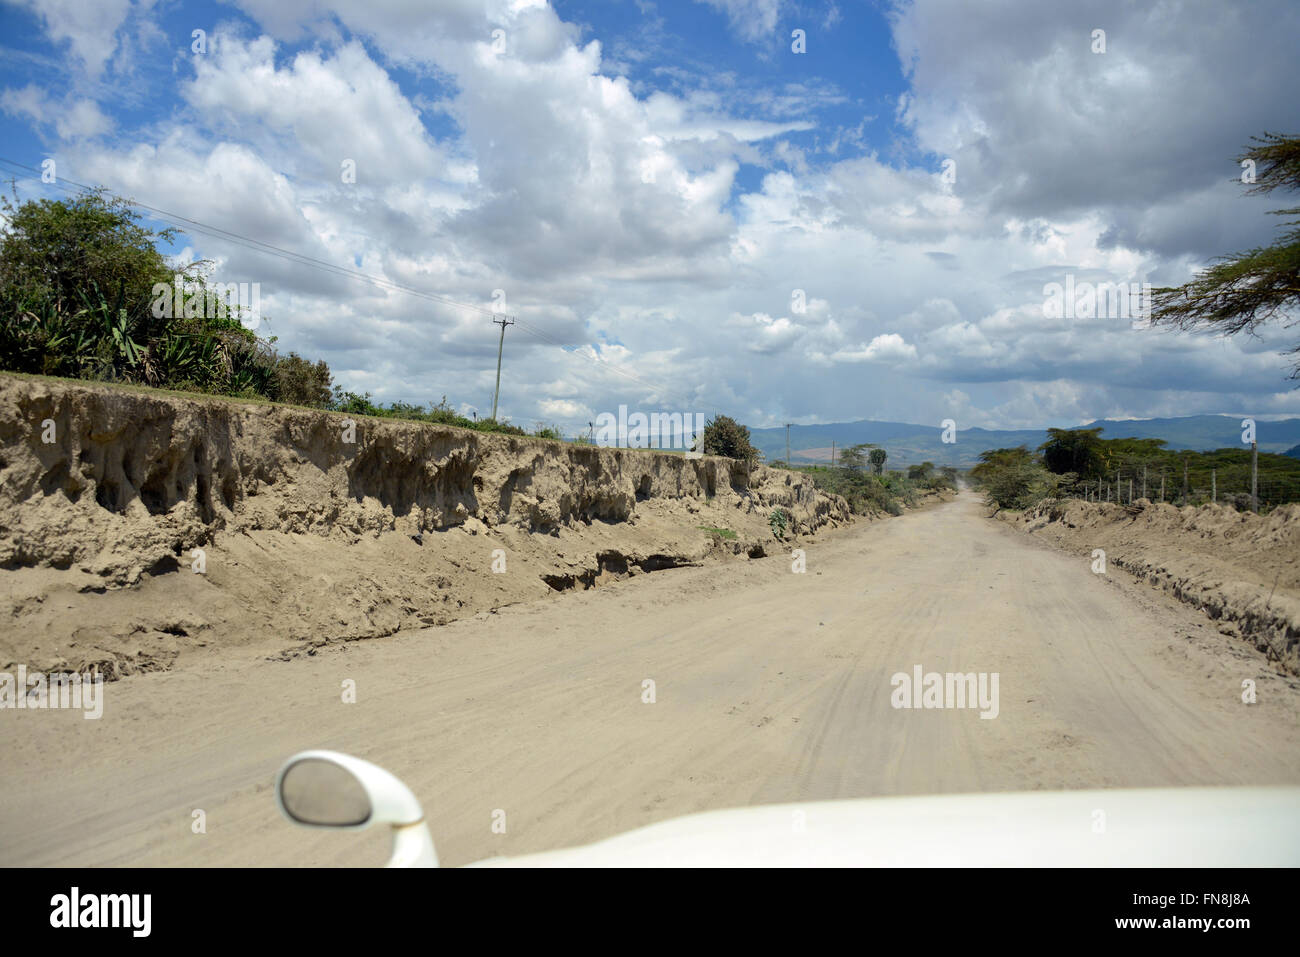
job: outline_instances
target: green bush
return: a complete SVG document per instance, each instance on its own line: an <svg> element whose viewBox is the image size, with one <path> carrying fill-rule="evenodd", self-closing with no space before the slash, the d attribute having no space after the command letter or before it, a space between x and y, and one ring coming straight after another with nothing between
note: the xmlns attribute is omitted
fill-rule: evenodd
<svg viewBox="0 0 1300 957"><path fill-rule="evenodd" d="M557 426L547 426L543 423L538 422L536 425L533 433L534 437L555 440L563 440L563 436L560 430Z"/></svg>
<svg viewBox="0 0 1300 957"><path fill-rule="evenodd" d="M479 420L471 426L479 431L522 436L527 434L524 429L513 425L505 421L499 421L488 418Z"/></svg>
<svg viewBox="0 0 1300 957"><path fill-rule="evenodd" d="M758 450L751 444L749 430L728 416L720 415L707 422L702 437L702 451L707 454L727 457L753 463L757 461L759 456Z"/></svg>
<svg viewBox="0 0 1300 957"><path fill-rule="evenodd" d="M831 468L823 466L811 466L798 469L811 477L820 490L843 496L854 514L875 515L882 513L901 514L901 504L914 504L916 494L913 485L897 471L882 475L856 468Z"/></svg>
<svg viewBox="0 0 1300 957"><path fill-rule="evenodd" d="M362 395L335 386L330 406L331 410L345 413L381 417L386 414L385 410L370 401L371 396L369 392Z"/></svg>
<svg viewBox="0 0 1300 957"><path fill-rule="evenodd" d="M332 398L331 385L331 375L327 364L322 360L313 364L291 351L288 356L279 359L275 367L273 391L275 400L291 404L316 408L327 408Z"/></svg>
<svg viewBox="0 0 1300 957"><path fill-rule="evenodd" d="M125 200L94 193L69 201L27 201L17 208L1 199L7 221L0 239L0 367L11 371L138 384L235 396L274 398L282 384L278 376L279 360L269 340L263 340L240 322L240 306L222 301L206 278L207 263L197 262L175 270L156 246L175 239L176 230L152 231L138 224L139 217ZM154 289L164 289L169 303L177 273L186 287L186 307L156 308ZM320 362L313 374L328 376L328 369ZM191 312L193 303L205 307ZM314 400L324 401L319 389Z"/></svg>
<svg viewBox="0 0 1300 957"><path fill-rule="evenodd" d="M1031 506L1047 492L1046 469L1034 463L1020 463L1006 466L987 475L981 483L985 496L986 503L1000 508L1023 509Z"/></svg>

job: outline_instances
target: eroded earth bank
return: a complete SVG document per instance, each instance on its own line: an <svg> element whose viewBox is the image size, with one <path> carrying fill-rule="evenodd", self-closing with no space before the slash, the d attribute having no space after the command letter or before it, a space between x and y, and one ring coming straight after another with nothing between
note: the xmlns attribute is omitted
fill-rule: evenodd
<svg viewBox="0 0 1300 957"><path fill-rule="evenodd" d="M98 669L108 677L171 668L180 656L245 650L290 657L332 642L378 637L492 612L504 606L673 567L719 561L747 561L799 547L818 532L853 520L842 497L821 493L802 475L721 458L582 446L400 421L347 415L0 374L0 668L21 664L43 671ZM777 507L790 515L790 529L779 539L768 524Z"/></svg>
<svg viewBox="0 0 1300 957"><path fill-rule="evenodd" d="M1263 516L1220 505L1177 507L1140 498L1132 506L1067 500L1045 503L1023 513L1000 514L1020 529L1082 556L1101 574L1128 574L1202 611L1224 635L1244 638L1287 672L1300 676L1300 505L1285 505Z"/></svg>

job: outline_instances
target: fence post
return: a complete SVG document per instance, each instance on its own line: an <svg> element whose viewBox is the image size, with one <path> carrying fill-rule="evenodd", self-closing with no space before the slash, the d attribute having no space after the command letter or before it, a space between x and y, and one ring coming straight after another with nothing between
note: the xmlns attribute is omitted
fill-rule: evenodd
<svg viewBox="0 0 1300 957"><path fill-rule="evenodd" d="M1251 485L1252 511L1258 513L1257 475L1258 455L1256 442L1251 442L1252 457L1251 466Z"/></svg>
<svg viewBox="0 0 1300 957"><path fill-rule="evenodd" d="M1133 502L1134 481L1131 476L1129 486L1129 504L1131 505Z"/></svg>
<svg viewBox="0 0 1300 957"><path fill-rule="evenodd" d="M1161 478L1161 485L1160 500L1162 504L1165 500L1165 475L1162 471Z"/></svg>

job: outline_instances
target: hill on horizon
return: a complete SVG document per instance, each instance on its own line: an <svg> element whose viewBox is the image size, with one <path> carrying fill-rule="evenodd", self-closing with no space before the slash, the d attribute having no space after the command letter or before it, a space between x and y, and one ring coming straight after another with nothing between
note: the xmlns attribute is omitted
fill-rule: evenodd
<svg viewBox="0 0 1300 957"><path fill-rule="evenodd" d="M889 467L901 467L925 461L962 468L972 467L985 450L1025 445L1033 450L1047 440L1047 429L993 430L976 427L956 430L956 442L942 443L943 427L860 419L852 422L793 426L788 430L792 464L829 463L833 442L836 452L854 444L873 443L884 448L889 454ZM1181 417L1123 420L1098 419L1075 428L1102 428L1102 438L1164 438L1169 449L1199 451L1241 447L1242 417L1223 415L1194 415ZM1300 417L1273 421L1256 420L1256 435L1259 451L1294 455L1300 445ZM786 431L785 427L750 429L752 443L771 461L786 458Z"/></svg>

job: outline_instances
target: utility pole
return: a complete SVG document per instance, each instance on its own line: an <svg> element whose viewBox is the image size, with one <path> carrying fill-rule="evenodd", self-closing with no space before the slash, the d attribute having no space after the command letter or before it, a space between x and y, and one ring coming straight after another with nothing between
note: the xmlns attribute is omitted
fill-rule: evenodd
<svg viewBox="0 0 1300 957"><path fill-rule="evenodd" d="M507 325L514 324L514 320L503 317L492 319L493 323L501 325L501 329L498 354L498 359L496 379L496 387L494 393L492 416L493 421L496 422L499 395L501 367L504 336Z"/></svg>
<svg viewBox="0 0 1300 957"><path fill-rule="evenodd" d="M1212 469L1212 502L1217 503L1217 469Z"/></svg>
<svg viewBox="0 0 1300 957"><path fill-rule="evenodd" d="M1188 458L1184 456L1183 494L1182 499L1182 505L1185 506L1188 504Z"/></svg>
<svg viewBox="0 0 1300 957"><path fill-rule="evenodd" d="M833 439L832 444L832 449L831 462L830 464L832 468L834 467L835 457L835 442Z"/></svg>
<svg viewBox="0 0 1300 957"><path fill-rule="evenodd" d="M786 448L787 456L786 454L785 464L787 468L791 468L790 449L790 433L791 423L785 423L786 433Z"/></svg>
<svg viewBox="0 0 1300 957"><path fill-rule="evenodd" d="M1143 471L1142 486L1142 498L1147 499L1147 467L1144 463Z"/></svg>

